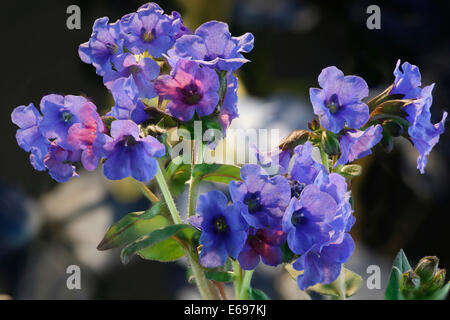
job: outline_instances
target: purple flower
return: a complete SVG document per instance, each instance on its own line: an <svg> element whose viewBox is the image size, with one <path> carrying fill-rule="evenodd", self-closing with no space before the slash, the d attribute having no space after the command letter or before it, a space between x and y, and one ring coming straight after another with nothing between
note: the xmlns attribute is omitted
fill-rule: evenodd
<svg viewBox="0 0 450 320"><path fill-rule="evenodd" d="M95 20L93 27L93 32L89 41L80 45L79 48L79 56L84 63L91 64L96 68L96 73L102 76L107 72L112 71L112 58L122 53L123 53L123 40L120 36L120 26L118 21L110 24L108 23L109 19L108 17L103 17Z"/></svg>
<svg viewBox="0 0 450 320"><path fill-rule="evenodd" d="M335 166L341 165L345 165L347 163L366 156L371 154L371 148L375 146L382 138L382 131L383 129L381 125L377 125L375 126L371 126L364 131L356 130L349 130L341 137L340 142L341 156L336 163Z"/></svg>
<svg viewBox="0 0 450 320"><path fill-rule="evenodd" d="M255 229L251 228L249 231L246 243L239 255L238 260L241 266L245 270L254 270L262 258L263 263L270 266L278 266L282 261L282 252L280 246L285 240L285 235L281 230L263 229Z"/></svg>
<svg viewBox="0 0 450 320"><path fill-rule="evenodd" d="M338 207L336 201L327 193L322 191L315 185L311 184L306 186L301 193L300 199L294 198L293 197L284 215L282 224L283 230L287 235L288 244L291 250L297 254L303 254L307 251L314 245L323 245L330 240L333 228L331 224L335 217Z"/></svg>
<svg viewBox="0 0 450 320"><path fill-rule="evenodd" d="M175 37L180 31L180 19L178 15L170 16L163 14L163 10L155 3L150 3L139 8L136 13L131 13L123 17L120 22L125 39L125 46L131 51L136 54L144 53L146 50L151 55L155 57L159 57L174 45Z"/></svg>
<svg viewBox="0 0 450 320"><path fill-rule="evenodd" d="M247 230L248 226L242 218L236 205L227 206L228 200L226 196L220 191L214 190L199 196L197 208L198 215L194 216L189 219L193 225L202 230L200 241L202 247L200 255L200 262L204 267L211 268L223 266L228 256L237 258L245 243L247 236Z"/></svg>
<svg viewBox="0 0 450 320"><path fill-rule="evenodd" d="M200 117L211 114L215 109L219 101L218 91L219 87L219 81L217 73L213 70L206 67L201 67L197 62L180 59L172 72L172 75L164 75L159 77L154 83L155 88L159 95L165 98L171 100L168 104L166 110L167 113L183 121L187 121L191 119L196 111Z"/></svg>
<svg viewBox="0 0 450 320"><path fill-rule="evenodd" d="M249 225L256 228L267 228L280 229L282 216L290 200L290 186L288 181L282 176L269 177L259 165L247 164L241 168L240 174L243 181L231 181L229 185L230 194L234 203L241 204L241 213Z"/></svg>
<svg viewBox="0 0 450 320"><path fill-rule="evenodd" d="M56 139L57 145L67 150L71 150L72 146L67 141L67 136L69 128L74 124L80 122L79 113L80 108L85 104L89 102L87 99L81 96L77 96L69 95L65 96L53 94L43 96L40 103L40 107L43 117L40 123L39 128L40 132L48 139Z"/></svg>
<svg viewBox="0 0 450 320"><path fill-rule="evenodd" d="M255 145L250 146L255 155L259 165L266 170L267 174L283 174L287 173L289 166L291 155L289 151L282 151L281 149L277 148L271 151L267 152L263 152L257 149Z"/></svg>
<svg viewBox="0 0 450 320"><path fill-rule="evenodd" d="M54 142L50 144L49 150L44 159L44 163L48 169L50 176L58 182L62 183L67 182L70 178L75 177L79 177L75 170L75 166L71 163L78 162L80 159L80 151L76 151L66 150L61 147Z"/></svg>
<svg viewBox="0 0 450 320"><path fill-rule="evenodd" d="M81 161L83 165L88 171L92 171L96 169L99 160L101 156L95 149L101 148L106 141L104 135L105 127L99 115L98 115L96 106L92 103L88 101L79 111L80 123L76 123L69 128L68 135L68 143L72 146L74 150L81 150Z"/></svg>
<svg viewBox="0 0 450 320"><path fill-rule="evenodd" d="M407 114L406 118L411 124L408 129L408 133L415 147L419 153L417 161L417 167L423 175L427 162L427 157L434 146L439 140L440 135L445 131L445 123L447 116L447 112L444 112L441 121L433 125L431 122L431 114L430 110L432 103L432 92L434 84L421 88L421 76L418 67L410 64L406 62L402 64L402 70L400 70L400 59L397 63L394 73L395 77L394 86L391 93L404 94L406 99L419 99L403 108Z"/></svg>
<svg viewBox="0 0 450 320"><path fill-rule="evenodd" d="M237 108L238 94L237 96L238 86L238 80L232 73L228 73L227 78L226 76L227 82L227 90L220 109L219 122L225 131L231 124L232 120L239 116Z"/></svg>
<svg viewBox="0 0 450 320"><path fill-rule="evenodd" d="M394 71L395 80L394 81L394 86L391 91L391 94L403 94L405 99L414 99L419 97L421 93L421 75L418 67L407 62L405 62L400 66L400 58L397 62L396 67Z"/></svg>
<svg viewBox="0 0 450 320"><path fill-rule="evenodd" d="M310 88L310 98L315 114L319 115L321 124L328 130L337 133L347 124L348 127L358 129L368 121L369 117L369 109L367 105L360 100L368 96L368 87L365 81L361 77L355 76L346 76L335 66L324 68L318 78L318 82L322 89L314 88Z"/></svg>
<svg viewBox="0 0 450 320"><path fill-rule="evenodd" d="M108 139L104 147L108 158L104 164L104 173L107 178L113 180L119 180L131 176L137 180L144 182L151 180L156 174L158 164L154 157L162 157L165 153L165 146L152 136L148 136L144 138L140 138L139 133L139 127L133 122L129 120L117 120L112 122L110 131L112 138Z"/></svg>
<svg viewBox="0 0 450 320"><path fill-rule="evenodd" d="M191 59L200 63L206 66L220 70L235 71L245 63L250 61L243 57L242 52L250 52L253 48L254 38L251 33L247 33L239 37L232 37L229 31L227 23L215 21L211 21L200 25L193 35L184 35L177 40L173 49L169 50L169 61L175 61L179 58Z"/></svg>
<svg viewBox="0 0 450 320"><path fill-rule="evenodd" d="M103 80L107 88L114 89L114 81L121 77L127 78L131 75L135 83L138 90L138 97L151 99L157 95L153 87L152 81L159 75L160 69L158 63L148 57L142 57L138 59L135 55L128 53L123 53L112 60L116 69L106 73Z"/></svg>
<svg viewBox="0 0 450 320"><path fill-rule="evenodd" d="M303 290L318 283L328 284L336 280L340 273L342 264L347 261L354 251L355 245L353 240L349 234L345 234L345 236L341 242L337 242L321 248L317 244L305 253L297 260L293 264L294 269L305 272L298 276L297 281L299 288Z"/></svg>
<svg viewBox="0 0 450 320"><path fill-rule="evenodd" d="M320 191L328 193L333 198L337 205L336 211L332 222L330 222L333 228L333 232L330 242L336 242L344 236L344 232L349 232L356 220L352 214L354 212L350 203L351 194L348 190L348 186L345 179L342 175L335 173L329 174L322 170L318 175L314 183L319 187Z"/></svg>
<svg viewBox="0 0 450 320"><path fill-rule="evenodd" d="M14 109L11 115L12 122L18 126L19 128L16 133L16 139L19 146L27 152L31 152L30 157L30 161L34 168L39 171L44 171L46 168L43 160L48 151L49 141L39 132L39 127L42 117L39 112L31 102L28 106L20 106Z"/></svg>
<svg viewBox="0 0 450 320"><path fill-rule="evenodd" d="M313 183L320 171L325 171L325 167L321 164L315 161L312 157L312 144L308 141L302 145L297 146L294 150L296 157L293 164L291 172L291 178L301 183L308 184Z"/></svg>
<svg viewBox="0 0 450 320"><path fill-rule="evenodd" d="M139 98L139 91L134 80L132 74L127 78L120 78L114 81L111 88L111 92L115 100L115 104L107 115L115 118L121 120L132 120L138 124L143 122L148 119L147 113L145 111L145 106Z"/></svg>

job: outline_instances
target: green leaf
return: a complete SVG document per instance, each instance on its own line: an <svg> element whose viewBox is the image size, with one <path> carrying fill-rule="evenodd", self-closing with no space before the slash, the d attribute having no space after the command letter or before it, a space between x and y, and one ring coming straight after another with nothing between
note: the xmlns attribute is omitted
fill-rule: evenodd
<svg viewBox="0 0 450 320"><path fill-rule="evenodd" d="M190 178L190 171L191 165L182 163L176 164L176 162L181 162L181 159L177 159L177 161L171 161L166 169L166 179L170 190L173 196L180 195L183 191L185 187L186 183Z"/></svg>
<svg viewBox="0 0 450 320"><path fill-rule="evenodd" d="M208 271L210 272L206 272L206 277L207 279L216 281L221 282L231 282L234 280L235 276L236 275L232 272L218 271Z"/></svg>
<svg viewBox="0 0 450 320"><path fill-rule="evenodd" d="M240 167L234 165L222 164L208 164L204 163L200 164L194 166L193 175L194 178L199 180L215 182L227 184L233 180L241 180L240 173Z"/></svg>
<svg viewBox="0 0 450 320"><path fill-rule="evenodd" d="M270 300L270 298L262 291L258 289L250 288L248 290L248 295L250 300Z"/></svg>
<svg viewBox="0 0 450 320"><path fill-rule="evenodd" d="M354 295L360 287L362 283L362 278L357 274L345 268L342 268L344 278L345 292L346 297L350 297ZM329 284L317 284L308 288L307 290L313 291L323 295L327 295L336 297L340 297L339 282L339 278L333 282Z"/></svg>
<svg viewBox="0 0 450 320"><path fill-rule="evenodd" d="M104 237L96 249L101 250L107 250L112 248L124 246L153 231L167 225L168 223L167 219L160 215L167 209L162 202L158 202L152 206L148 211L129 213L109 228Z"/></svg>
<svg viewBox="0 0 450 320"><path fill-rule="evenodd" d="M326 154L331 155L338 155L340 151L340 144L336 134L326 130L322 132L321 138L319 146L320 146L321 150L325 151Z"/></svg>
<svg viewBox="0 0 450 320"><path fill-rule="evenodd" d="M339 171L339 173L348 179L351 179L362 174L362 167L359 165L355 164L352 164L348 165L344 165Z"/></svg>
<svg viewBox="0 0 450 320"><path fill-rule="evenodd" d="M448 282L445 286L435 291L433 294L426 298L428 300L445 300L447 296L450 289L450 282Z"/></svg>
<svg viewBox="0 0 450 320"><path fill-rule="evenodd" d="M401 248L395 259L393 265L392 269L388 283L385 293L385 300L403 300L404 298L401 292L402 288L403 274L412 269L405 254Z"/></svg>
<svg viewBox="0 0 450 320"><path fill-rule="evenodd" d="M399 269L401 273L404 273L412 269L404 252L401 248L395 259L393 265Z"/></svg>
<svg viewBox="0 0 450 320"><path fill-rule="evenodd" d="M171 225L158 229L147 235L142 237L133 243L124 248L121 253L121 259L124 264L128 263L133 255L138 254L143 258L161 261L172 261L177 259L180 257L181 251L174 243L178 243L183 250L182 241L191 241L199 231L190 225L184 224L177 224L175 225ZM165 241L169 239L174 241ZM173 254L172 251L176 251Z"/></svg>

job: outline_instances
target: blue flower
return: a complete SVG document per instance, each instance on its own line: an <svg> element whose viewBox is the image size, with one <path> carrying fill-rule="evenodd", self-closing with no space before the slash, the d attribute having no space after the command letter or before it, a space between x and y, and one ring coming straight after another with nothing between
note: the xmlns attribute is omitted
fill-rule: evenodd
<svg viewBox="0 0 450 320"><path fill-rule="evenodd" d="M225 131L231 124L232 120L239 116L237 106L238 97L237 93L238 89L238 80L231 72L226 75L227 83L227 90L224 97L222 105L220 107L219 122Z"/></svg>
<svg viewBox="0 0 450 320"><path fill-rule="evenodd" d="M397 62L394 72L395 79L394 81L394 85L390 93L393 94L403 94L405 99L414 99L419 97L421 93L421 75L418 67L407 62L405 62L400 66L400 58Z"/></svg>
<svg viewBox="0 0 450 320"><path fill-rule="evenodd" d="M143 122L149 118L145 110L145 106L139 97L139 91L134 80L132 74L127 78L120 78L114 81L110 90L115 100L115 104L107 115L120 120L132 120L138 124Z"/></svg>
<svg viewBox="0 0 450 320"><path fill-rule="evenodd" d="M248 233L247 240L243 248L238 257L239 263L244 270L254 270L262 258L263 263L270 266L278 266L282 261L282 251L280 247L285 240L285 235L281 230L263 229L257 229L251 228Z"/></svg>
<svg viewBox="0 0 450 320"><path fill-rule="evenodd" d="M80 122L79 113L80 108L85 104L89 102L87 99L81 96L77 96L69 95L65 96L53 94L42 97L40 104L40 109L43 115L43 117L40 123L39 128L40 132L48 139L56 139L57 144L64 149L68 150L72 150L72 146L67 141L68 129L74 124Z"/></svg>
<svg viewBox="0 0 450 320"><path fill-rule="evenodd" d="M312 157L312 144L308 141L302 145L297 146L294 150L295 158L290 175L292 179L305 184L309 184L313 183L320 171L325 171L325 167L321 164L315 161Z"/></svg>
<svg viewBox="0 0 450 320"><path fill-rule="evenodd" d="M231 181L229 185L230 194L234 203L241 204L241 212L244 218L250 226L257 228L267 228L280 229L282 216L290 200L290 194L291 194L289 182L282 176L278 175L273 177L269 177L260 166L252 164L246 164L241 169L240 174L243 181Z"/></svg>
<svg viewBox="0 0 450 320"><path fill-rule="evenodd" d="M154 157L162 157L165 153L165 146L152 136L148 136L144 138L139 138L139 127L133 122L129 120L117 120L112 122L110 131L112 138L108 139L104 147L106 152L107 158L104 164L104 173L107 178L113 180L119 180L131 176L139 181L146 182L152 179L156 174L158 164Z"/></svg>
<svg viewBox="0 0 450 320"><path fill-rule="evenodd" d="M245 243L247 236L247 230L248 226L240 214L238 207L234 205L227 206L228 200L226 196L220 191L214 190L203 195L199 195L197 209L198 215L188 218L191 223L202 231L200 239L200 243L202 247L200 255L200 262L204 267L211 268L223 266L228 256L237 258Z"/></svg>
<svg viewBox="0 0 450 320"><path fill-rule="evenodd" d="M324 68L318 78L318 82L322 89L314 88L310 88L310 98L315 114L320 116L320 123L327 129L337 134L347 124L348 127L358 129L368 121L369 117L369 109L367 105L360 100L368 96L368 87L366 82L361 77L355 76L346 76L335 66Z"/></svg>
<svg viewBox="0 0 450 320"><path fill-rule="evenodd" d="M354 251L355 245L353 240L349 234L345 234L341 242L337 242L321 248L318 244L313 247L293 263L293 268L300 271L303 270L304 272L298 276L297 281L299 289L303 290L318 283L328 284L336 280L340 273L342 264L348 260Z"/></svg>
<svg viewBox="0 0 450 320"><path fill-rule="evenodd" d="M181 30L180 19L179 15L174 15L170 16L163 14L163 10L155 3L149 3L139 8L137 12L126 15L120 20L121 29L124 35L125 41L125 47L137 55L146 51L151 55L155 57L159 57L173 46L176 37Z"/></svg>
<svg viewBox="0 0 450 320"><path fill-rule="evenodd" d="M79 56L84 63L91 64L96 68L96 73L102 76L106 73L112 71L112 58L122 53L123 53L123 40L120 35L121 32L119 22L112 23L108 23L108 17L103 17L98 19L94 22L92 35L88 42L84 43L79 46Z"/></svg>
<svg viewBox="0 0 450 320"><path fill-rule="evenodd" d="M167 113L183 121L187 121L193 118L195 111L201 117L211 114L215 109L219 101L218 91L219 89L219 79L217 74L214 70L207 67L202 67L196 62L184 59L180 59L170 75L165 75L158 77L154 84L156 90L160 96L172 100L167 104L166 111Z"/></svg>
<svg viewBox="0 0 450 320"><path fill-rule="evenodd" d="M257 149L256 145L251 145L250 147L255 154L258 164L269 174L285 174L288 170L291 157L290 151L284 151L279 148L277 148L268 152L263 152Z"/></svg>
<svg viewBox="0 0 450 320"><path fill-rule="evenodd" d="M402 64L402 70L400 70L400 59L397 63L394 73L395 77L394 86L391 92L393 94L404 94L406 99L419 99L404 107L407 114L406 118L409 122L408 134L419 153L417 161L417 167L423 175L427 162L427 157L439 140L440 135L445 131L445 123L447 116L447 112L444 112L441 121L433 125L431 122L431 114L430 110L432 103L432 92L434 84L421 88L421 76L418 67L410 64L406 62Z"/></svg>
<svg viewBox="0 0 450 320"><path fill-rule="evenodd" d="M383 129L381 125L377 125L375 126L371 126L364 131L356 130L348 130L340 139L340 144L341 156L336 163L335 166L341 165L345 165L347 163L366 156L371 154L371 148L377 144L381 140L382 136L382 131Z"/></svg>
<svg viewBox="0 0 450 320"><path fill-rule="evenodd" d="M282 224L283 230L287 235L288 244L291 250L297 254L303 254L315 245L323 245L330 240L333 228L331 224L335 217L338 207L336 201L328 193L321 191L315 184L310 184L305 187L301 193L300 199L294 198L293 197L284 215Z"/></svg>
<svg viewBox="0 0 450 320"><path fill-rule="evenodd" d="M215 21L211 21L200 25L193 35L184 35L177 40L173 49L169 50L168 54L171 64L179 58L191 59L200 63L206 66L220 70L235 71L245 63L250 61L243 57L242 52L249 52L253 49L254 39L252 33L247 33L239 37L232 37L229 31L227 23Z"/></svg>
<svg viewBox="0 0 450 320"><path fill-rule="evenodd" d="M349 232L355 221L353 214L352 216L353 210L350 201L351 193L348 189L347 183L345 179L342 175L335 173L327 173L323 171L318 174L314 184L319 187L320 191L328 193L333 198L337 205L336 211L334 215L334 219L329 224L333 227L333 233L331 236L331 243L343 238L345 232Z"/></svg>
<svg viewBox="0 0 450 320"><path fill-rule="evenodd" d="M131 75L135 83L138 90L138 96L141 98L146 98L150 99L157 96L153 86L152 82L159 74L160 68L157 62L148 57L142 57L138 58L134 55L129 53L123 53L112 60L116 69L106 73L103 80L107 88L114 89L114 81L121 77L127 78Z"/></svg>
<svg viewBox="0 0 450 320"><path fill-rule="evenodd" d="M44 162L46 166L51 177L58 182L62 183L67 182L70 178L75 177L79 177L75 170L73 163L80 161L81 151L75 151L67 150L58 145L54 140L49 147L49 151L44 158Z"/></svg>
<svg viewBox="0 0 450 320"><path fill-rule="evenodd" d="M20 106L14 109L11 115L12 122L18 126L19 128L16 133L16 139L19 146L27 152L31 152L30 157L30 161L34 168L39 171L47 170L44 163L44 157L48 151L49 141L39 132L39 127L42 117L39 112L31 102L28 106Z"/></svg>

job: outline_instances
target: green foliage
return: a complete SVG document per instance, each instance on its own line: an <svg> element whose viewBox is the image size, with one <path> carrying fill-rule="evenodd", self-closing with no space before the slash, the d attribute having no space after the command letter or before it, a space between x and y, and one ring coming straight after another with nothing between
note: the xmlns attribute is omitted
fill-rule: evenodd
<svg viewBox="0 0 450 320"><path fill-rule="evenodd" d="M161 261L172 261L177 259L184 255L184 250L186 243L190 243L196 235L200 232L190 225L184 224L168 225L140 238L123 249L121 253L121 259L124 264L128 263L133 255L137 254L143 258L146 259Z"/></svg>
<svg viewBox="0 0 450 320"><path fill-rule="evenodd" d="M247 294L250 300L270 300L270 298L262 291L258 289L250 288L249 288L247 292Z"/></svg>
<svg viewBox="0 0 450 320"><path fill-rule="evenodd" d="M205 273L207 279L216 281L221 282L231 282L235 279L235 275L233 272L221 271L209 271Z"/></svg>
<svg viewBox="0 0 450 320"><path fill-rule="evenodd" d="M350 165L345 165L339 168L339 169L337 172L343 176L348 180L354 179L353 178L361 175L362 173L362 168L360 165L354 164L348 164Z"/></svg>
<svg viewBox="0 0 450 320"><path fill-rule="evenodd" d="M159 202L146 211L129 213L109 228L104 237L96 249L101 250L107 250L113 248L124 246L136 240L142 236L150 233L157 229L167 225L168 223L167 219L163 216L160 215L168 210L163 203Z"/></svg>
<svg viewBox="0 0 450 320"><path fill-rule="evenodd" d="M445 284L445 270L438 268L438 261L437 257L431 256L425 257L421 259L414 271L413 271L403 250L400 250L394 261L388 285L386 289L385 296L386 300L415 300L419 299L428 300L441 300L445 299L450 289L450 283Z"/></svg>
<svg viewBox="0 0 450 320"><path fill-rule="evenodd" d="M343 276L345 281L343 282L346 298L350 297L354 295L359 289L362 283L362 278L357 274L345 268L342 268L343 275L341 273L340 277ZM340 289L341 283L339 278L333 282L329 284L320 284L320 283L308 288L308 290L313 291L319 293L323 295L327 295L335 297L340 297Z"/></svg>
<svg viewBox="0 0 450 320"><path fill-rule="evenodd" d="M241 180L240 175L240 167L234 165L224 164L208 164L204 163L200 164L194 166L193 175L194 179L200 180L227 184L233 180Z"/></svg>

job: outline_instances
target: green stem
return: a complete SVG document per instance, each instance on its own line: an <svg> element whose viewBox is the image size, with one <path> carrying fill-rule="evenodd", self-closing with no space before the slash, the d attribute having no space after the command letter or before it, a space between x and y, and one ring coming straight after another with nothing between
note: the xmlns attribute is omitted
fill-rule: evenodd
<svg viewBox="0 0 450 320"><path fill-rule="evenodd" d="M235 276L234 283L235 295L235 299L238 300L240 299L241 286L242 282L242 270L237 260L232 260L232 264Z"/></svg>
<svg viewBox="0 0 450 320"><path fill-rule="evenodd" d="M188 254L188 257L195 280L197 286L203 299L208 300L219 300L220 298L216 290L211 286L209 282L206 278L204 271L199 263L197 258L195 258L190 254Z"/></svg>
<svg viewBox="0 0 450 320"><path fill-rule="evenodd" d="M182 222L174 201L162 172L160 166L158 166L158 170L156 175L156 179L163 195L174 223L177 224L181 224Z"/></svg>
<svg viewBox="0 0 450 320"><path fill-rule="evenodd" d="M250 285L254 270L246 270L244 273L244 275L241 286L240 293L240 298L243 299L248 299L247 293L249 288L250 288Z"/></svg>
<svg viewBox="0 0 450 320"><path fill-rule="evenodd" d="M327 153L320 148L319 147L322 162L326 169L328 173L329 172L328 155Z"/></svg>

